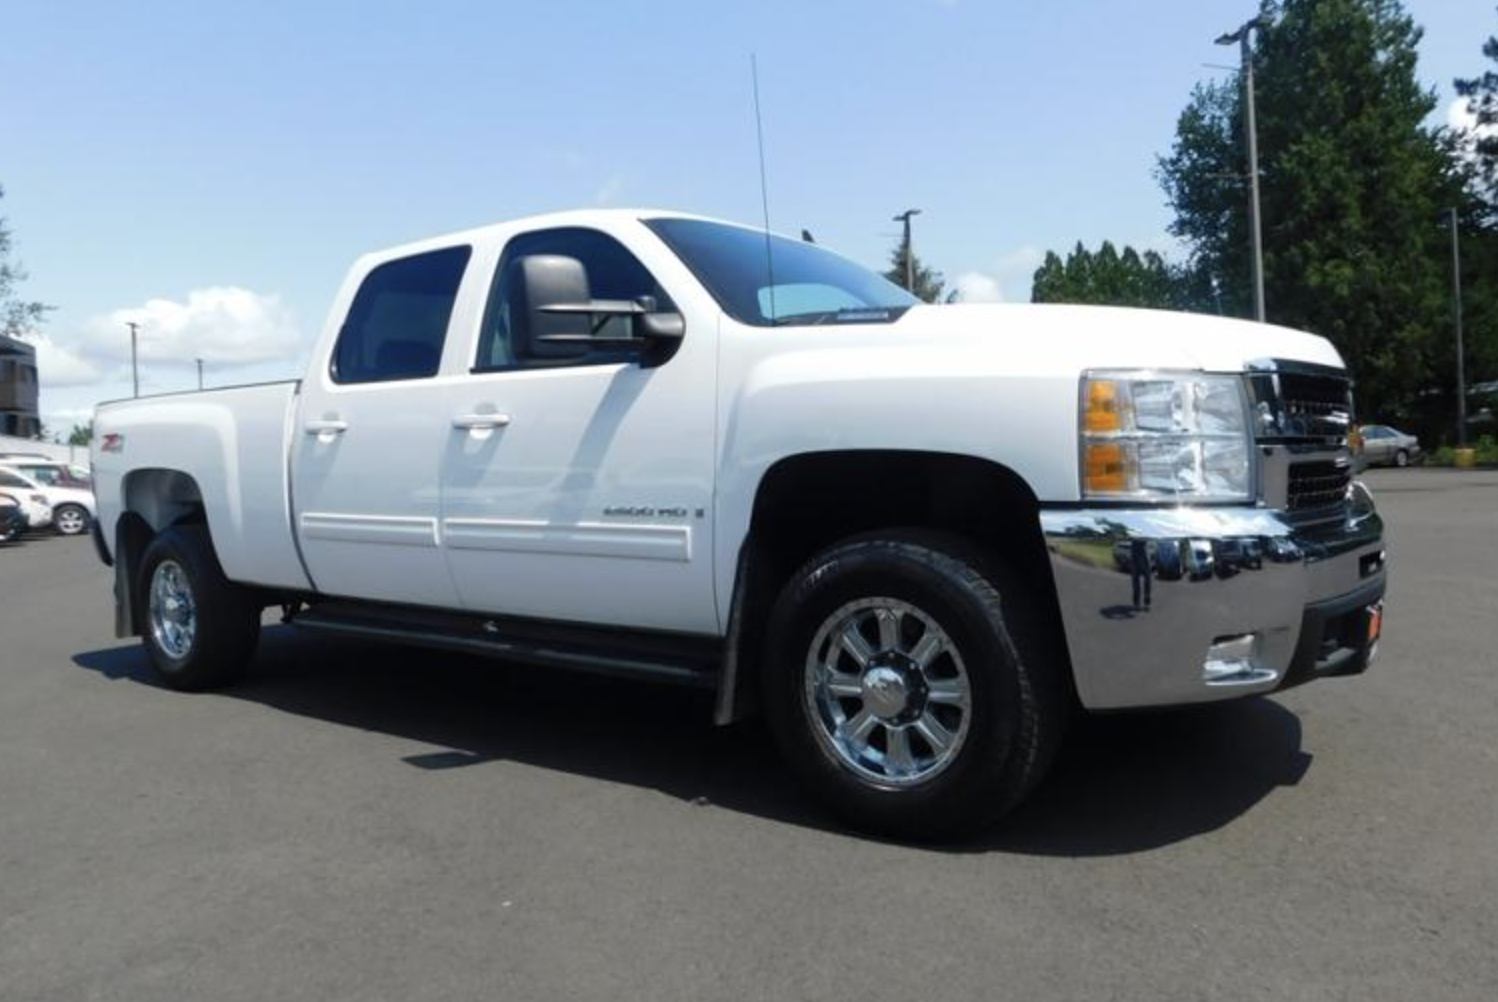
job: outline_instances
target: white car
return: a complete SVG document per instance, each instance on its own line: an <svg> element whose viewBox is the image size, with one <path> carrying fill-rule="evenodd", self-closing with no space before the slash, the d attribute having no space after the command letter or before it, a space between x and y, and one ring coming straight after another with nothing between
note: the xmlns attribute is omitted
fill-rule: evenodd
<svg viewBox="0 0 1498 1002"><path fill-rule="evenodd" d="M0 473L19 478L33 493L41 495L51 510L51 525L62 535L80 535L87 532L95 515L95 500L91 488L76 485L76 477L64 479L56 474L55 467L62 464L32 464L27 461L12 462L0 465ZM41 476L27 470L27 465L40 465L43 470Z"/></svg>
<svg viewBox="0 0 1498 1002"><path fill-rule="evenodd" d="M101 404L91 463L101 510L96 540L115 569L118 635L139 635L165 684L190 689L229 683L250 662L267 605L301 628L705 687L721 724L762 709L786 759L825 804L861 826L903 834L948 835L996 820L1040 780L1074 708L1097 711L1242 698L1365 669L1376 650L1385 580L1382 522L1351 468L1349 374L1328 340L1270 325L1155 311L1034 305L929 305L826 248L719 221L656 211L595 210L526 219L423 241L360 258L341 287L303 380Z"/></svg>
<svg viewBox="0 0 1498 1002"><path fill-rule="evenodd" d="M29 530L35 531L50 527L53 522L53 511L46 494L36 482L16 472L0 465L0 489L19 503L27 521Z"/></svg>

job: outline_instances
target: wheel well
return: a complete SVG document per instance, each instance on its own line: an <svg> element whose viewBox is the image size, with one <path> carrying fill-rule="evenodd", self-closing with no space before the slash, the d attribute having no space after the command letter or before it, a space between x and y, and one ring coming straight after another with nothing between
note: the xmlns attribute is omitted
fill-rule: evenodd
<svg viewBox="0 0 1498 1002"><path fill-rule="evenodd" d="M978 543L986 557L1001 561L1034 587L1034 607L1043 615L1060 658L1066 657L1055 587L1039 519L1039 502L1023 478L1002 464L969 456L902 450L860 450L803 454L773 464L761 480L741 560L735 598L735 669L728 698L719 702L719 721L740 718L754 702L763 623L773 602L790 576L816 553L842 539L886 529L933 528L959 534ZM1069 661L1064 661L1064 673L1070 686Z"/></svg>
<svg viewBox="0 0 1498 1002"><path fill-rule="evenodd" d="M179 471L160 469L134 470L126 476L122 486L123 511L116 524L115 560L117 603L117 635L138 635L142 629L137 574L146 549L157 534L174 525L206 523L206 514L200 489L192 477Z"/></svg>
<svg viewBox="0 0 1498 1002"><path fill-rule="evenodd" d="M154 532L158 533L172 525L206 520L201 491L192 477L179 471L162 469L142 469L127 474L123 484L123 511L137 513Z"/></svg>

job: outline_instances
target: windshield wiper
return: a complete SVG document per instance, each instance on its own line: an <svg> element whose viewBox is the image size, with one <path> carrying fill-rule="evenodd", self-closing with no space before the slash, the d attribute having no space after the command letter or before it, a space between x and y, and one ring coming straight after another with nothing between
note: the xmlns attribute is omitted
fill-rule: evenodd
<svg viewBox="0 0 1498 1002"><path fill-rule="evenodd" d="M772 322L773 326L794 325L806 325L813 326L830 322L848 323L865 322L880 322L895 319L904 309L866 306L864 307L850 307L834 310L812 311L775 317Z"/></svg>

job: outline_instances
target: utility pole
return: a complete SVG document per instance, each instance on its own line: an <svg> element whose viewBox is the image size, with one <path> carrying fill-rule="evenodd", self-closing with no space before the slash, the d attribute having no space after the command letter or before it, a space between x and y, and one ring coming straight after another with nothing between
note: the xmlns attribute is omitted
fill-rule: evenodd
<svg viewBox="0 0 1498 1002"><path fill-rule="evenodd" d="M1464 358L1464 340L1460 248L1457 208L1453 207L1449 210L1452 262L1452 289L1456 351L1458 447L1465 448L1467 444L1466 429L1467 421Z"/></svg>
<svg viewBox="0 0 1498 1002"><path fill-rule="evenodd" d="M914 215L920 214L922 210L916 208L912 208L894 216L892 221L903 222L903 241L905 261L906 281L906 290L915 295L915 282L914 259L912 242L911 219Z"/></svg>
<svg viewBox="0 0 1498 1002"><path fill-rule="evenodd" d="M1252 31L1265 27L1263 18L1256 18L1247 22L1235 32L1224 34L1216 40L1216 44L1225 45L1239 44L1240 48L1244 86L1245 131L1250 185L1249 214L1255 321L1263 323L1266 319L1260 196L1260 178L1257 143L1254 71L1251 37Z"/></svg>
<svg viewBox="0 0 1498 1002"><path fill-rule="evenodd" d="M201 358L196 358L197 378L197 387L200 392L204 387L203 378L203 372L204 360Z"/></svg>
<svg viewBox="0 0 1498 1002"><path fill-rule="evenodd" d="M127 320L126 325L130 329L131 344L131 357L133 388L133 396L139 398L138 354L137 350L138 332L139 323Z"/></svg>

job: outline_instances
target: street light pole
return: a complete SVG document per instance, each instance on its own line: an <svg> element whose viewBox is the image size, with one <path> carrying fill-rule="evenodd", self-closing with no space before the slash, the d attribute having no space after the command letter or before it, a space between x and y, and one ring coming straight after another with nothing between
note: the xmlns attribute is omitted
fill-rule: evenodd
<svg viewBox="0 0 1498 1002"><path fill-rule="evenodd" d="M1263 27L1262 19L1256 18L1246 23L1235 32L1223 35L1216 40L1219 45L1239 44L1244 82L1245 131L1250 185L1249 219L1254 293L1254 319L1262 323L1266 321L1266 303L1264 281L1260 195L1260 175L1258 161L1254 69L1251 36L1254 29Z"/></svg>
<svg viewBox="0 0 1498 1002"><path fill-rule="evenodd" d="M1449 210L1452 262L1452 288L1456 352L1458 447L1465 448L1467 444L1466 431L1467 420L1464 357L1464 339L1460 249L1457 208L1453 207Z"/></svg>
<svg viewBox="0 0 1498 1002"><path fill-rule="evenodd" d="M138 331L139 323L127 320L126 325L130 329L131 345L131 356L133 391L133 396L139 398L138 355L137 351Z"/></svg>
<svg viewBox="0 0 1498 1002"><path fill-rule="evenodd" d="M906 278L906 290L915 295L915 282L914 259L912 242L911 219L914 215L920 214L922 210L913 208L894 216L892 221L903 222L903 236Z"/></svg>
<svg viewBox="0 0 1498 1002"><path fill-rule="evenodd" d="M204 387L203 380L203 370L204 360L201 358L196 358L197 378L197 387L200 392Z"/></svg>

